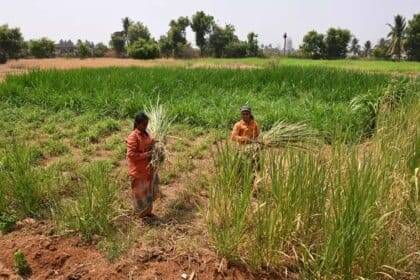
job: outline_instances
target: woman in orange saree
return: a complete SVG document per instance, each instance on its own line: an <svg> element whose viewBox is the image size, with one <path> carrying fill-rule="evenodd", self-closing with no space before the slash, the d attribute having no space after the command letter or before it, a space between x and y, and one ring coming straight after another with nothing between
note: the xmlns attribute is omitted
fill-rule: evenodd
<svg viewBox="0 0 420 280"><path fill-rule="evenodd" d="M153 146L155 141L147 131L148 121L148 117L144 112L140 112L135 117L133 130L127 138L127 157L129 174L131 181L132 197L135 210L143 217L152 215L153 204L156 194L154 190L157 183L157 176L150 164Z"/></svg>

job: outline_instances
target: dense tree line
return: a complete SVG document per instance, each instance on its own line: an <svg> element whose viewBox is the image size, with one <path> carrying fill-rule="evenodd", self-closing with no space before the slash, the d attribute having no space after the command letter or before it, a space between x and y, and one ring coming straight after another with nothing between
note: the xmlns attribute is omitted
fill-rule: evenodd
<svg viewBox="0 0 420 280"><path fill-rule="evenodd" d="M248 33L246 40L241 40L235 33L235 27L229 23L223 26L216 23L214 17L198 10L191 18L183 16L170 21L168 31L158 39L153 38L147 26L140 21L136 22L127 17L122 19L122 29L111 34L110 45L115 55L122 57L130 57L142 59L150 59L160 57L188 58L201 56L206 57L253 57L262 55L264 50L271 54L281 55L281 48L265 47L260 47L258 41L258 35L253 32ZM362 44L348 29L330 28L324 35L314 30L308 32L304 37L299 52L302 56L317 59L338 59L348 57L372 57L380 59L404 59L420 61L420 14L415 14L412 19L407 22L405 18L400 15L395 16L392 24L388 24L389 32L385 38L381 38L373 47L372 41L367 41ZM105 44L79 40L75 44L70 40L61 40L57 43L45 37L35 40L25 41L19 28L12 28L7 25L0 25L0 63L4 63L9 59L16 59L24 57L46 58L58 56L87 58L85 57L103 57L109 53L109 49ZM194 49L187 40L186 33L189 26L195 34L195 40L198 50ZM286 54L287 33L284 33L284 50L282 54Z"/></svg>
<svg viewBox="0 0 420 280"><path fill-rule="evenodd" d="M406 24L405 18L400 15L394 16L394 24L388 24L390 31L386 38L381 38L376 45L372 49L372 44L369 40L365 42L362 49L357 38L351 35L350 30L335 28L330 28L325 35L313 30L309 32L304 36L302 45L300 46L300 50L305 57L309 57L315 59L321 59L319 58L329 59L344 58L348 56L355 57L368 57L373 56L379 59L394 59L399 60L404 57L409 60L413 60L420 61L420 14L415 14L411 20Z"/></svg>
<svg viewBox="0 0 420 280"><path fill-rule="evenodd" d="M229 24L224 26L217 25L213 16L205 14L203 11L198 11L190 18L183 16L170 21L168 31L157 40L151 37L149 30L142 22L134 22L128 18L122 19L122 30L111 33L110 44L118 56L127 56L146 59L151 58L155 58L160 56L164 57L187 58L196 56L227 57L235 57L258 56L260 53L257 37L259 36L253 32L249 33L246 41L240 40L236 34L234 26ZM195 51L187 40L186 32L189 26L195 34L195 42L199 50L199 54Z"/></svg>

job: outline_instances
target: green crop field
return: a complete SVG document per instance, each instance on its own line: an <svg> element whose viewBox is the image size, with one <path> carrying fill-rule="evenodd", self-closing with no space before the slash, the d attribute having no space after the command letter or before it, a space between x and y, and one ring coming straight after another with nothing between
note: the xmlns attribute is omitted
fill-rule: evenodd
<svg viewBox="0 0 420 280"><path fill-rule="evenodd" d="M175 251L192 253L207 247L234 265L245 267L252 273L277 277L290 273L305 279L354 279L358 277L373 279L415 279L420 259L418 248L420 212L418 137L420 81L414 76L420 72L419 63L355 61L316 61L292 59L269 60L261 59L227 60L208 59L193 62L204 65L231 65L236 63L259 67L253 68L196 68L188 61L177 67L80 69L35 71L19 76L9 76L0 86L0 228L4 232L12 231L15 222L29 216L50 222L56 234L79 234L88 242L93 242L110 261L123 257L136 241L149 246L171 246ZM155 207L163 220L162 224L136 227L136 217L131 213L125 157L125 139L132 127L132 119L136 112L158 101L164 105L173 121L168 144L168 161L161 172L162 192L167 194ZM289 147L261 150L257 171L248 157L224 141L238 116L239 106L249 104L253 109L255 117L265 132L279 121L292 124L303 123L318 134L317 146L304 149Z"/></svg>
<svg viewBox="0 0 420 280"><path fill-rule="evenodd" d="M253 58L231 59L217 59L213 58L193 60L189 62L186 62L186 65L203 65L229 66L236 67L234 66L264 67L271 66L271 67L280 65L283 66L296 66L303 67L307 66L326 67L330 68L351 70L382 73L411 75L418 76L420 73L420 62L402 61L397 62L391 61L372 60L362 59L318 60L295 58L290 58L282 57L280 58Z"/></svg>
<svg viewBox="0 0 420 280"><path fill-rule="evenodd" d="M365 116L359 112L352 112L349 108L351 99L357 96L369 94L377 95L384 91L392 78L382 74L358 73L333 69L308 67L303 68L290 66L271 69L253 69L249 70L229 69L200 69L162 68L142 69L138 68L118 69L117 68L35 72L21 77L10 77L5 84L0 85L1 99L12 106L35 106L54 112L65 110L78 114L90 113L100 116L121 119L129 118L146 105L159 99L163 104L167 104L171 115L180 123L207 128L218 128L229 129L237 118L238 108L244 104L249 104L253 107L258 120L264 128L268 128L280 119L290 122L305 122L323 133L328 138L347 135L350 139L357 139L362 135ZM402 78L393 78L393 82L400 83L408 79Z"/></svg>

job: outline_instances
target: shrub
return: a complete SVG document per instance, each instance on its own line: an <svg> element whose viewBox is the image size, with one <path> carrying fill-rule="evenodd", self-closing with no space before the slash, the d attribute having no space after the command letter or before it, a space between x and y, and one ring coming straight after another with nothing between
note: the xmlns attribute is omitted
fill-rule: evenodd
<svg viewBox="0 0 420 280"><path fill-rule="evenodd" d="M7 61L7 55L5 51L0 50L0 64L5 64Z"/></svg>
<svg viewBox="0 0 420 280"><path fill-rule="evenodd" d="M93 55L93 50L89 42L87 41L83 42L80 40L78 40L76 47L76 51L77 55L81 58L85 58L90 57Z"/></svg>
<svg viewBox="0 0 420 280"><path fill-rule="evenodd" d="M93 56L96 57L104 57L108 50L108 48L105 44L101 43L97 43L99 44L96 44L93 50Z"/></svg>
<svg viewBox="0 0 420 280"><path fill-rule="evenodd" d="M29 46L30 54L37 58L49 58L54 56L55 52L55 46L54 41L52 41L47 38L42 38L38 40L31 40L29 44Z"/></svg>
<svg viewBox="0 0 420 280"><path fill-rule="evenodd" d="M151 40L147 41L143 39L139 39L139 40L135 42L128 47L128 55L133 58L140 59L153 59L159 57L159 49L158 45L155 41Z"/></svg>
<svg viewBox="0 0 420 280"><path fill-rule="evenodd" d="M192 48L190 44L185 44L179 43L174 50L174 56L177 58L190 59L199 57L199 51Z"/></svg>
<svg viewBox="0 0 420 280"><path fill-rule="evenodd" d="M248 46L249 45L245 42L239 41L237 42L232 42L227 45L224 51L224 56L230 58L238 58L247 56Z"/></svg>

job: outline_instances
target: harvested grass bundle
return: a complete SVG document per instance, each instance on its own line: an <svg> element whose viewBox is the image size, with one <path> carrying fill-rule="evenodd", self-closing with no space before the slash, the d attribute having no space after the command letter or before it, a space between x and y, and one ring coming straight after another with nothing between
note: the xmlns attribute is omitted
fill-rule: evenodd
<svg viewBox="0 0 420 280"><path fill-rule="evenodd" d="M166 152L165 151L165 146L166 140L170 126L172 121L169 117L167 110L157 101L155 105L151 104L146 109L145 107L145 112L149 118L149 122L148 129L153 136L156 141L152 151L152 157L151 164L156 171L161 165L164 161Z"/></svg>
<svg viewBox="0 0 420 280"><path fill-rule="evenodd" d="M265 146L272 147L283 147L290 146L288 147L306 148L320 143L319 135L318 132L310 128L306 124L300 123L292 124L288 124L282 121L275 124L270 130L262 134L261 144Z"/></svg>

